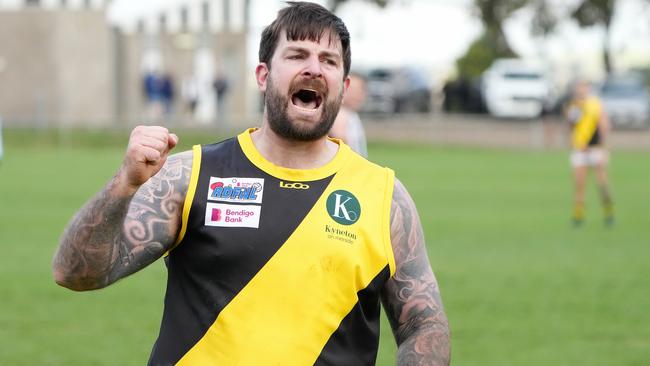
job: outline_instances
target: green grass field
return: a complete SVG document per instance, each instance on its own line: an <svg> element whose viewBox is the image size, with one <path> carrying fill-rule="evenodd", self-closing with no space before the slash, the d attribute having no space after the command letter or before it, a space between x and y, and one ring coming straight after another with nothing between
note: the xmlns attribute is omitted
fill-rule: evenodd
<svg viewBox="0 0 650 366"><path fill-rule="evenodd" d="M647 153L623 152L613 154L612 176L618 221L613 229L604 227L594 184L589 188L586 225L576 230L569 225L571 186L566 152L535 152L378 144L369 149L374 161L393 167L416 201L425 230L431 261L438 278L452 328L453 365L650 365L650 175ZM161 262L105 290L87 293L74 293L56 286L51 279L50 262L60 234L72 214L111 177L121 160L127 136L116 134L31 135L24 132L8 131L5 136L5 157L0 166L0 365L145 365L159 327L166 274ZM384 321L378 365L394 365L395 345L389 328ZM183 147L208 140L181 134Z"/></svg>

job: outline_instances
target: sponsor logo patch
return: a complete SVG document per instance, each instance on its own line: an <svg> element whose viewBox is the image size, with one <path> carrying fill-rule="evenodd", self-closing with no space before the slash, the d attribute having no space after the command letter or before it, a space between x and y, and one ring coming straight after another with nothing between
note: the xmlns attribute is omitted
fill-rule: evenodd
<svg viewBox="0 0 650 366"><path fill-rule="evenodd" d="M263 178L251 178L231 177L227 178L215 177L211 177L209 185L208 195L207 199L211 201L246 203L262 203L264 180Z"/></svg>
<svg viewBox="0 0 650 366"><path fill-rule="evenodd" d="M291 189L295 189L306 190L310 188L310 186L306 184L299 182L288 182L280 181L279 186L280 188Z"/></svg>
<svg viewBox="0 0 650 366"><path fill-rule="evenodd" d="M205 226L228 227L239 227L258 228L260 218L261 206L251 205L239 205L216 203L208 202L206 206L205 221Z"/></svg>
<svg viewBox="0 0 650 366"><path fill-rule="evenodd" d="M326 238L336 240L350 244L354 244L357 239L357 234L353 231L340 228L332 226L326 224L324 230L328 237Z"/></svg>
<svg viewBox="0 0 650 366"><path fill-rule="evenodd" d="M344 225L350 225L355 223L359 218L361 214L361 209L360 204L356 197L350 192L343 190L338 190L331 193L328 197L326 202L326 206L328 213L333 220L338 223Z"/></svg>

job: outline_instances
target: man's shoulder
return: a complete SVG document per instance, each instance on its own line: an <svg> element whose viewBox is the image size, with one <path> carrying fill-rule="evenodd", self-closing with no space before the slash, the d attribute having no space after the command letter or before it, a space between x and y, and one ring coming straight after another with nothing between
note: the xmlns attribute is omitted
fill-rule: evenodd
<svg viewBox="0 0 650 366"><path fill-rule="evenodd" d="M351 152L350 164L354 164L356 168L360 168L367 169L379 172L388 173L394 175L394 171L389 167L383 166L370 160L357 152L356 152L350 148Z"/></svg>

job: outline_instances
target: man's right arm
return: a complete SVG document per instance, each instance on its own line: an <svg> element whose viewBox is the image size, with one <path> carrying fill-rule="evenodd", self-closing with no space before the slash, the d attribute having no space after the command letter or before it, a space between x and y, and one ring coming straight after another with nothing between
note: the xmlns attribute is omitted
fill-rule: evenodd
<svg viewBox="0 0 650 366"><path fill-rule="evenodd" d="M167 157L168 150L175 146L177 138L161 128L144 127L132 133L124 163L114 178L75 215L64 232L53 261L53 274L56 282L65 287L79 291L102 288L143 268L157 259L173 246L180 229L183 203L189 181L192 162L192 152L187 152Z"/></svg>

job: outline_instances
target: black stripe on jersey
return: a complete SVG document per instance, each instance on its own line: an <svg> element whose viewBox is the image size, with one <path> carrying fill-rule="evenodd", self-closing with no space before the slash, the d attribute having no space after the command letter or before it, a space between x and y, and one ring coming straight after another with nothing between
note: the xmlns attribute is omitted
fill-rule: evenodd
<svg viewBox="0 0 650 366"><path fill-rule="evenodd" d="M314 366L352 366L375 365L379 341L379 318L381 309L378 295L383 285L390 276L390 269L387 265L371 282L366 288L358 292L358 302L342 321L337 329L332 335L321 352ZM366 327L360 327L363 323Z"/></svg>
<svg viewBox="0 0 650 366"><path fill-rule="evenodd" d="M601 143L600 138L600 127L597 127L594 132L588 143L588 146L595 146L600 144Z"/></svg>
<svg viewBox="0 0 650 366"><path fill-rule="evenodd" d="M202 338L219 314L279 249L300 224L332 180L333 175L322 180L302 182L309 185L309 189L295 189L279 188L280 180L259 169L247 159L236 139L230 139L220 143L203 146L200 172L194 199L188 220L188 228L184 239L168 256L168 281L164 313L159 336L148 364L153 365L176 363ZM215 227L205 225L205 212L210 176L219 177L234 177L265 178L259 228Z"/></svg>

